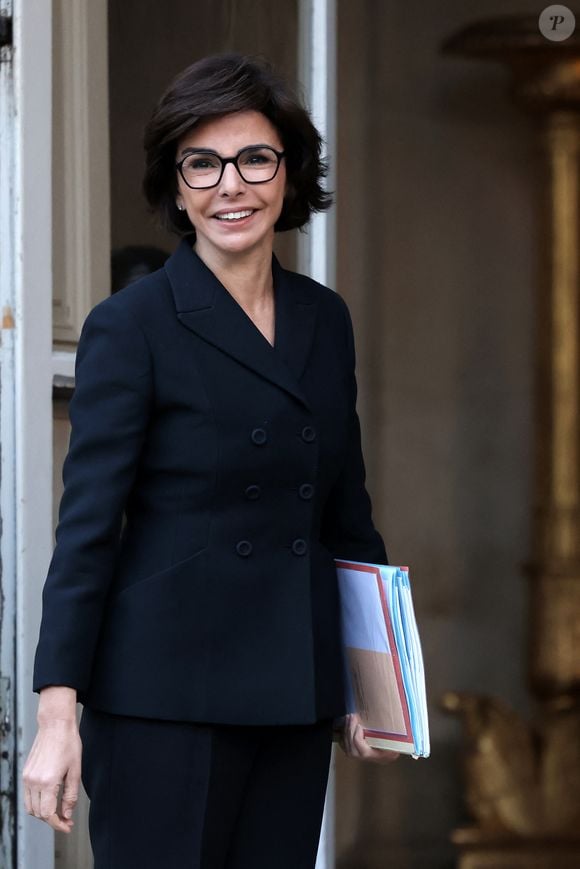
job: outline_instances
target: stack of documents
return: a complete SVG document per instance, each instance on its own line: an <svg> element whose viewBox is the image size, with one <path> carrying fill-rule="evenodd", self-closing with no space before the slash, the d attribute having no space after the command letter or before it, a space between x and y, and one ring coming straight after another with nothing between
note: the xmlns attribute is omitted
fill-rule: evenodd
<svg viewBox="0 0 580 869"><path fill-rule="evenodd" d="M366 740L372 746L408 754L417 757L427 757L430 751L424 665L412 600L408 568L345 560L335 559L340 592L343 640L345 648L345 679L347 711L360 717Z"/></svg>

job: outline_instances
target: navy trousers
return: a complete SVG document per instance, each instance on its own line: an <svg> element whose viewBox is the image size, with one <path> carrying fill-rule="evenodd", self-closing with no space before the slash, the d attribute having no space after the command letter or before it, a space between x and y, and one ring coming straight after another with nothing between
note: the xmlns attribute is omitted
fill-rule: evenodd
<svg viewBox="0 0 580 869"><path fill-rule="evenodd" d="M181 723L112 715L84 707L79 731L83 742L82 780L90 800L89 828L96 869L314 869L327 784L332 737L332 721L327 720L311 725L285 726L234 726Z"/></svg>

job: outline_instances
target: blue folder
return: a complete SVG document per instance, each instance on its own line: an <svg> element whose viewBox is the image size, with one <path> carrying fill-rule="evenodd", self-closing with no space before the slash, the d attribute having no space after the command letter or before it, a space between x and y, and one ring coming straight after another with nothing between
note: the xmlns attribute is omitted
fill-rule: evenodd
<svg viewBox="0 0 580 869"><path fill-rule="evenodd" d="M341 615L344 652L345 688L348 712L359 715L367 742L372 746L408 754L416 758L429 756L430 750L424 664L412 598L408 568L339 559L335 559L341 600Z"/></svg>

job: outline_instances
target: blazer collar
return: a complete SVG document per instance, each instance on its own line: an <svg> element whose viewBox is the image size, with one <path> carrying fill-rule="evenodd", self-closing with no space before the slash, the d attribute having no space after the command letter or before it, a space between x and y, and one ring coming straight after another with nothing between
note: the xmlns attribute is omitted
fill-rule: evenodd
<svg viewBox="0 0 580 869"><path fill-rule="evenodd" d="M274 255L272 263L275 299L275 346L272 347L240 305L193 250L191 237L185 237L181 242L174 254L165 262L165 268L172 290L178 318L188 329L291 394L310 409L309 403L299 383L313 341L317 308L317 299L308 281L296 274L283 269Z"/></svg>

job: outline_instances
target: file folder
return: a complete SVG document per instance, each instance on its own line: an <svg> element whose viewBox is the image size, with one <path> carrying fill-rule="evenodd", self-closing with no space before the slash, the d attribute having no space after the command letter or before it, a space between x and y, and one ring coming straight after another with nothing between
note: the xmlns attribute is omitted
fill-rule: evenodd
<svg viewBox="0 0 580 869"><path fill-rule="evenodd" d="M340 594L342 631L344 650L345 690L348 713L358 713L368 743L374 747L396 751L416 757L429 757L430 750L424 664L412 598L408 568L347 560L335 559Z"/></svg>

